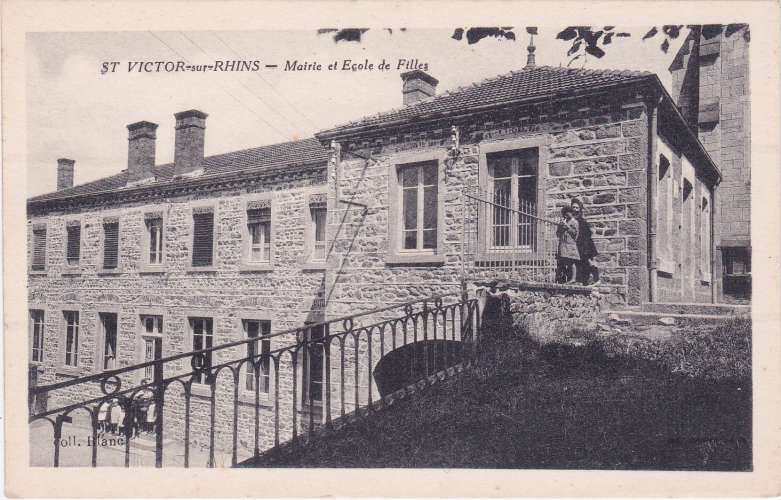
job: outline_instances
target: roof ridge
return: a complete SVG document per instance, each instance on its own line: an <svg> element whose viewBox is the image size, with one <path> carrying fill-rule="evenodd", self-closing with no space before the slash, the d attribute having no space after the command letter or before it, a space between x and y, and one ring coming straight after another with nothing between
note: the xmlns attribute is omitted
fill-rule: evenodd
<svg viewBox="0 0 781 500"><path fill-rule="evenodd" d="M303 164L302 158L310 157L313 163L326 157L326 150L315 136L301 139L258 146L220 153L204 157L201 165L206 168L205 177L213 177L227 173L259 169L267 166L276 168L287 163L294 166ZM101 177L58 191L46 192L27 199L33 202L67 198L107 191L118 191L126 188L127 168L119 172ZM148 184L152 186L171 180L174 162L153 165L152 170L157 182ZM316 150L322 150L322 155L318 154Z"/></svg>

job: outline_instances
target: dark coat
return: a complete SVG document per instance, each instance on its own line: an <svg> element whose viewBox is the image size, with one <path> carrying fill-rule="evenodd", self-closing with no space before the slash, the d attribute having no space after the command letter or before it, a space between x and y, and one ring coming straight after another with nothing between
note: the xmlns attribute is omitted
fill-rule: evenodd
<svg viewBox="0 0 781 500"><path fill-rule="evenodd" d="M577 245L581 260L591 259L598 254L597 250L592 238L592 231L588 222L581 216L577 218L579 225L579 229L577 237Z"/></svg>

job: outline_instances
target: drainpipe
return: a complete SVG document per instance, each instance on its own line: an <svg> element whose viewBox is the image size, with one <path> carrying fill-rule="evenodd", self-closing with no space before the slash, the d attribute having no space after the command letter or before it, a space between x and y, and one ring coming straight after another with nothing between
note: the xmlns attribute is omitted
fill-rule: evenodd
<svg viewBox="0 0 781 500"><path fill-rule="evenodd" d="M659 100L648 100L646 104L648 111L648 135L649 141L648 145L647 180L648 204L647 224L648 244L648 260L647 265L649 272L649 279L648 302L653 303L657 302L657 222L658 182L657 142L658 118Z"/></svg>
<svg viewBox="0 0 781 500"><path fill-rule="evenodd" d="M719 217L719 212L716 208L719 202L719 188L720 182L718 179L714 184L712 192L710 209L711 215L710 219L711 227L710 233L711 237L710 247L711 249L710 255L711 285L711 303L716 304L719 300L719 288L721 284L721 277L722 271L716 260L719 249L717 245L718 238L716 232L720 224L717 220Z"/></svg>

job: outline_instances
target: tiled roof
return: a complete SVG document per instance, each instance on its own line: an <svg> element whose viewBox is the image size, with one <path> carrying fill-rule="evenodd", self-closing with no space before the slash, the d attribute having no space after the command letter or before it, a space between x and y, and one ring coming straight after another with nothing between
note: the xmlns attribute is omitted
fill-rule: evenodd
<svg viewBox="0 0 781 500"><path fill-rule="evenodd" d="M281 167L325 163L328 159L328 153L315 138L309 138L303 140L276 144L205 157L203 163L204 173L200 178L204 178L242 171L260 172ZM126 188L127 171L118 174L62 190L30 198L28 202L37 202L119 190ZM158 181L145 185L150 186L171 181L173 176L174 168L173 162L154 167L153 171Z"/></svg>
<svg viewBox="0 0 781 500"><path fill-rule="evenodd" d="M499 104L525 98L551 96L603 86L611 86L652 77L654 73L637 71L597 70L542 66L538 66L508 73L434 96L403 107L369 116L336 127L320 133L326 136L359 127L376 126L392 122L416 120L457 111L467 111L474 108Z"/></svg>

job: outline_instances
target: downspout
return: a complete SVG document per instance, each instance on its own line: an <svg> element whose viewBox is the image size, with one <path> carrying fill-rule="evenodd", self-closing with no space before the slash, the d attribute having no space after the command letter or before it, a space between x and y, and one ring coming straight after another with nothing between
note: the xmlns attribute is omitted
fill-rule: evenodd
<svg viewBox="0 0 781 500"><path fill-rule="evenodd" d="M647 225L648 241L648 260L647 265L649 273L649 279L648 302L653 303L657 302L657 231L658 173L657 150L658 112L660 100L648 100L646 106L650 108L648 115L648 135L649 141L648 146L647 181L648 203Z"/></svg>
<svg viewBox="0 0 781 500"><path fill-rule="evenodd" d="M721 266L717 266L717 253L719 250L717 243L719 240L716 233L717 229L720 225L717 220L719 212L716 208L719 202L719 194L720 179L717 179L713 186L710 209L711 216L710 219L711 226L710 231L711 238L710 247L711 287L711 303L716 304L719 300L719 288L721 284Z"/></svg>

